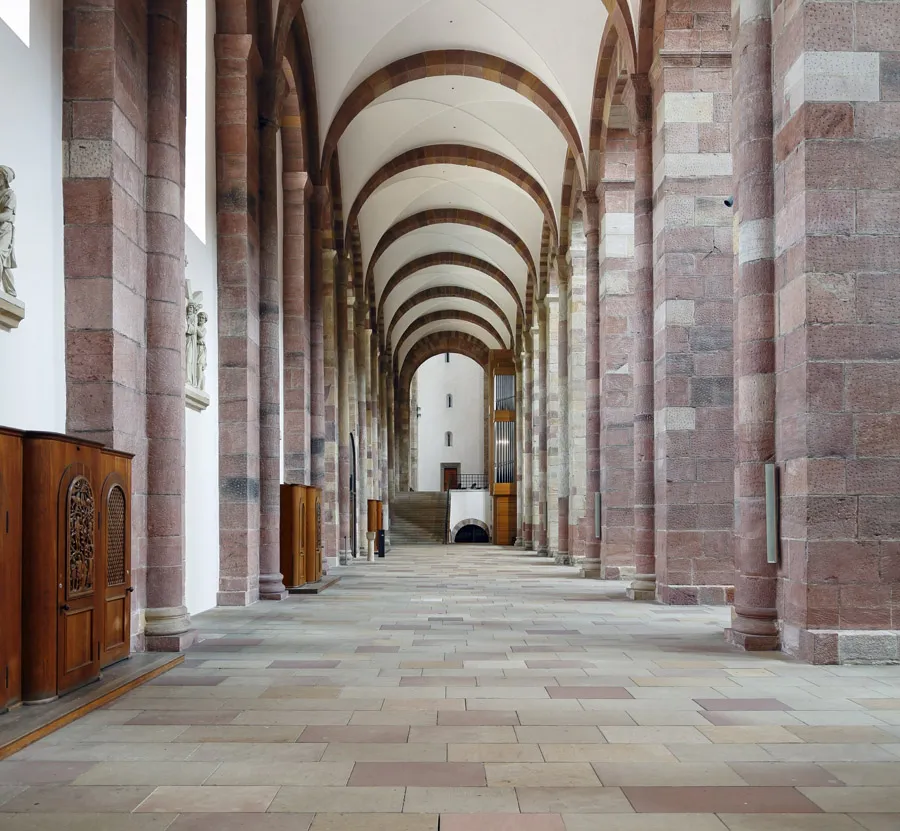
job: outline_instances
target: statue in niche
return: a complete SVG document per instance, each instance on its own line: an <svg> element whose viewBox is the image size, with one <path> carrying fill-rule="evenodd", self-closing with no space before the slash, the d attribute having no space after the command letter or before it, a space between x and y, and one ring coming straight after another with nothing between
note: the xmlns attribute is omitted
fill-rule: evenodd
<svg viewBox="0 0 900 831"><path fill-rule="evenodd" d="M192 299L188 299L186 310L186 336L185 361L186 385L197 388L198 343L197 336L199 309L199 304Z"/></svg>
<svg viewBox="0 0 900 831"><path fill-rule="evenodd" d="M15 238L16 196L10 185L15 178L15 172L9 167L0 165L0 287L6 294L17 297L12 272L17 266L15 255Z"/></svg>
<svg viewBox="0 0 900 831"><path fill-rule="evenodd" d="M206 339L208 316L205 311L200 310L197 315L196 341L197 347L197 357L196 380L195 387L200 390L205 390L207 361L207 350Z"/></svg>

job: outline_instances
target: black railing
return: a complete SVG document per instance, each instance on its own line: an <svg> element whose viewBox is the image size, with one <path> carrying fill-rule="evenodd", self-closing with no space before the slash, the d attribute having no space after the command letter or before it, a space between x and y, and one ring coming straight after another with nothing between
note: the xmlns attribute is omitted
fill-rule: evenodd
<svg viewBox="0 0 900 831"><path fill-rule="evenodd" d="M453 488L455 490L488 490L488 477L483 474L460 474L457 482Z"/></svg>

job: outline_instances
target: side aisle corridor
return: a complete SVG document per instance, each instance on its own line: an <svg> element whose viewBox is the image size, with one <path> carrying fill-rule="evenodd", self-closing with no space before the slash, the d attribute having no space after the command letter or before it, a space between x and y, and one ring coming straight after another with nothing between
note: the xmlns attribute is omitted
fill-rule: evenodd
<svg viewBox="0 0 900 831"><path fill-rule="evenodd" d="M431 831L888 831L900 827L900 670L896 667L808 666L776 653L741 653L725 645L721 634L729 618L727 607L678 608L628 603L623 584L579 581L574 570L516 550L488 546L395 548L384 562L353 564L334 588L319 596L292 597L283 603L217 609L195 617L200 636L183 665L0 763L0 830L7 831Z"/></svg>

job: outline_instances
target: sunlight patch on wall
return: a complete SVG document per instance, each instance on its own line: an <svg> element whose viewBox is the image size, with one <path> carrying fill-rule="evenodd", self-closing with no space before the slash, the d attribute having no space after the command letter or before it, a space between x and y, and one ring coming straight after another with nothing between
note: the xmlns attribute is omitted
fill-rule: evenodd
<svg viewBox="0 0 900 831"><path fill-rule="evenodd" d="M206 243L207 199L206 175L207 171L207 65L208 61L207 12L207 0L188 0L187 9L187 106L186 129L185 220L188 227L202 242Z"/></svg>
<svg viewBox="0 0 900 831"><path fill-rule="evenodd" d="M0 18L26 46L30 46L30 10L31 0L0 0Z"/></svg>

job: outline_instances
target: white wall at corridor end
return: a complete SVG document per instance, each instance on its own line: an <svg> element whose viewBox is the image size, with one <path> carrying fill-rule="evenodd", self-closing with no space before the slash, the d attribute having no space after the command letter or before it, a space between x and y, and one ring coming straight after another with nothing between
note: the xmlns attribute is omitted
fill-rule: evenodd
<svg viewBox="0 0 900 831"><path fill-rule="evenodd" d="M420 491L441 491L441 464L460 464L460 472L464 474L484 474L484 425L485 413L484 390L484 370L470 358L457 354L449 354L449 363L444 353L423 362L416 374L418 385L418 405L422 412L418 420L418 482L415 488ZM446 432L453 433L453 447L446 447ZM447 407L447 395L453 397L453 407Z"/></svg>

